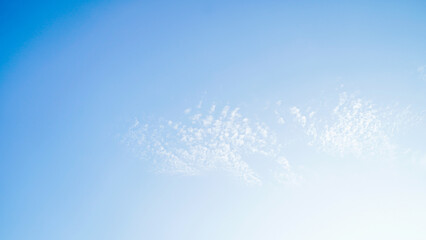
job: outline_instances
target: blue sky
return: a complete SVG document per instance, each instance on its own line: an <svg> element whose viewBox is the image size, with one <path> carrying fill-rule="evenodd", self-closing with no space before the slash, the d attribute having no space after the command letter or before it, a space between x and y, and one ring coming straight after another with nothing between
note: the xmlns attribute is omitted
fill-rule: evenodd
<svg viewBox="0 0 426 240"><path fill-rule="evenodd" d="M377 239L424 239L426 235L423 224L426 220L426 191L425 111L426 101L426 3L422 1L351 2L315 1L100 1L17 1L0 3L0 239Z"/></svg>

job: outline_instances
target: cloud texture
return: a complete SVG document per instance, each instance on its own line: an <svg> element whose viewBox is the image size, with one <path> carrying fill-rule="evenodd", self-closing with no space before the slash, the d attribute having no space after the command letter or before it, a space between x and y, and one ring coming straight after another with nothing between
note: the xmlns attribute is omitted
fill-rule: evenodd
<svg viewBox="0 0 426 240"><path fill-rule="evenodd" d="M275 135L265 124L258 122L253 122L239 113L239 109L226 106L220 111L216 111L216 106L212 105L209 110L204 112L200 109L194 113L189 109L185 110L186 120L183 122L170 120L153 124L142 124L138 121L130 128L126 138L127 143L132 146L139 153L142 158L151 160L156 163L161 171L191 175L214 169L221 169L241 178L246 182L260 184L262 179L250 166L248 162L253 156L262 156L263 160L273 161L280 167L279 181L285 182L296 175L291 173L291 168L288 162L281 154L281 145L277 143Z"/></svg>
<svg viewBox="0 0 426 240"><path fill-rule="evenodd" d="M387 107L381 108L376 106L370 101L343 92L339 96L339 102L331 109L326 109L324 114L320 116L312 111L308 114L304 115L299 108L295 107L289 109L294 118L303 128L306 135L310 137L309 144L327 153L335 155L346 156L350 155L360 157L374 156L393 157L399 149L392 139L395 135L408 126L417 124L421 121L421 117L412 113L409 108Z"/></svg>
<svg viewBox="0 0 426 240"><path fill-rule="evenodd" d="M239 108L233 108L226 106L219 108L214 104L204 110L200 103L195 109L187 108L182 114L181 120L160 120L152 123L136 121L134 125L130 128L125 138L128 145L144 159L155 164L160 172L164 172L187 175L195 175L210 171L221 170L243 179L247 183L261 184L263 178L257 168L261 165L270 167L267 174L271 173L279 183L295 183L302 178L294 172L290 162L283 154L285 150L283 142L292 142L290 138L298 138L298 136L285 136L281 134L283 130L302 129L306 142L296 148L312 147L326 154L341 157L396 159L399 155L407 159L417 155L423 156L422 152L399 146L394 140L396 135L408 127L413 126L423 121L421 116L412 112L408 107L404 108L393 106L380 107L365 99L344 92L339 95L338 101L333 105L315 109L309 106L305 111L296 106L285 106L282 101L275 102L275 109L270 109L278 125L273 129L263 122L253 121L241 114Z"/></svg>

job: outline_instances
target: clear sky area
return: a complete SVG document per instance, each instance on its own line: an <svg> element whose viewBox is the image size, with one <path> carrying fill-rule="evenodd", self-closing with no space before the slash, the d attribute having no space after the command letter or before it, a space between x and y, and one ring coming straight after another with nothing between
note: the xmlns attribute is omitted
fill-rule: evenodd
<svg viewBox="0 0 426 240"><path fill-rule="evenodd" d="M0 1L0 240L114 239L127 240L154 239L340 240L425 240L426 234L426 1L101 1L26 1Z"/></svg>

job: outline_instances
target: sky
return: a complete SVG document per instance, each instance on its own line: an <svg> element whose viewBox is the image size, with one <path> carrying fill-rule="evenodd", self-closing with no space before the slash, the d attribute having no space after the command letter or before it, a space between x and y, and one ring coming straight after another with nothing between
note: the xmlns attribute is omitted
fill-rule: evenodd
<svg viewBox="0 0 426 240"><path fill-rule="evenodd" d="M99 0L29 1L0 2L0 239L259 239L323 240L396 239L418 240L426 238L426 147L426 1L166 1Z"/></svg>

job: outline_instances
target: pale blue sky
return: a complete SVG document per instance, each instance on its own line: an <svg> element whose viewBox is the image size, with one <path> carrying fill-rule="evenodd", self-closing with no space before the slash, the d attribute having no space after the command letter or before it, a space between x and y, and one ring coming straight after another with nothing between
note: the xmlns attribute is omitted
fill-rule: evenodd
<svg viewBox="0 0 426 240"><path fill-rule="evenodd" d="M0 239L328 239L425 239L426 205L425 94L426 84L426 1L389 1L378 3L367 1L179 1L66 1L0 2Z"/></svg>

